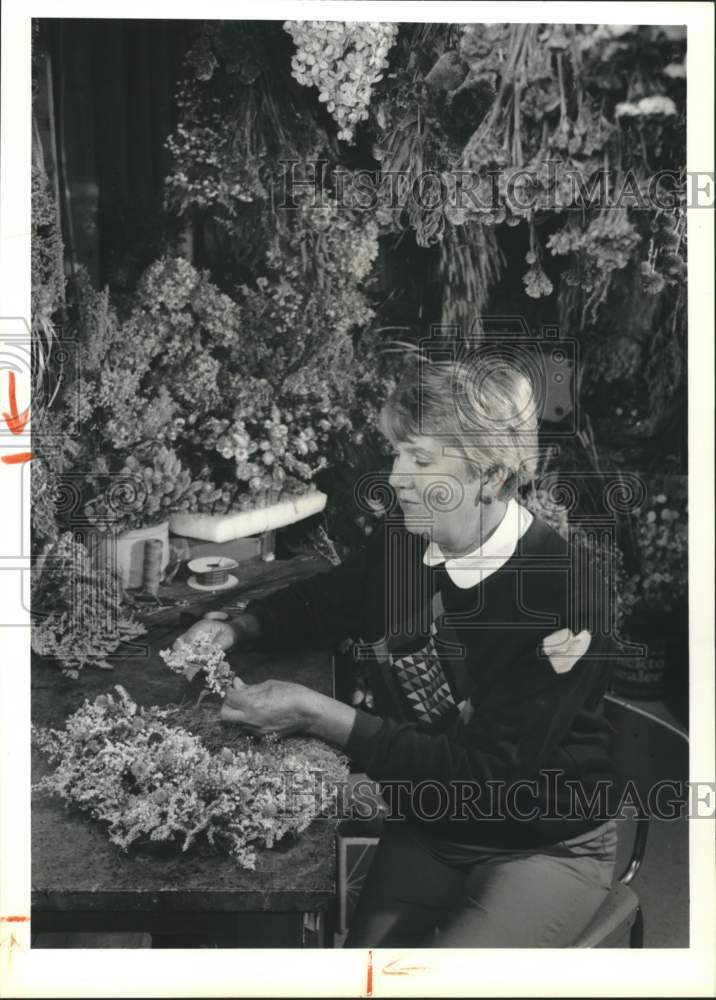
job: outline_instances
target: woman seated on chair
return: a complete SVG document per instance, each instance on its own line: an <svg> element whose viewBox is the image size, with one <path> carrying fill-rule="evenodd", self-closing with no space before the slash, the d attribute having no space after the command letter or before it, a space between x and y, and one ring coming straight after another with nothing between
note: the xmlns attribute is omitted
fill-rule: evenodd
<svg viewBox="0 0 716 1000"><path fill-rule="evenodd" d="M357 641L356 655L370 662L375 715L285 681L237 686L226 697L221 716L253 733L309 734L344 748L356 768L379 782L387 808L382 835L349 931L346 947L570 947L609 892L615 863L616 827L599 806L612 777L608 731L601 704L608 680L608 637L601 635L600 587L586 586L575 548L516 500L517 485L534 474L537 449L536 403L532 386L516 365L477 349L462 361L436 362L415 358L382 412L382 429L396 451L389 482L397 501L366 549L335 568L252 603L231 623L201 622L185 638L208 630L225 649L247 640L275 649L350 637Z"/></svg>

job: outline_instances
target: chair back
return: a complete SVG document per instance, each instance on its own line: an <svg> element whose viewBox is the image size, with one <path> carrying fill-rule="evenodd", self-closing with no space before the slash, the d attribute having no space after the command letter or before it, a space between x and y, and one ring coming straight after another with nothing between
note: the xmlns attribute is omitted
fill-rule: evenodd
<svg viewBox="0 0 716 1000"><path fill-rule="evenodd" d="M673 725L642 709L621 700L612 695L607 695L605 699L605 715L612 729L613 753L619 788L626 792L627 782L631 782L641 801L646 805L655 794L654 789L658 782L673 782L675 786L682 786L682 795L687 793L686 783L689 776L689 749L688 736ZM672 797L664 791L662 799ZM674 794L675 799L681 796Z"/></svg>
<svg viewBox="0 0 716 1000"><path fill-rule="evenodd" d="M689 747L687 735L676 727L647 711L609 695L605 698L605 715L612 729L614 758L617 780L613 805L618 807L618 827L619 839L616 874L622 883L629 884L635 877L646 854L648 868L664 865L663 850L668 852L670 869L688 879L688 801Z"/></svg>

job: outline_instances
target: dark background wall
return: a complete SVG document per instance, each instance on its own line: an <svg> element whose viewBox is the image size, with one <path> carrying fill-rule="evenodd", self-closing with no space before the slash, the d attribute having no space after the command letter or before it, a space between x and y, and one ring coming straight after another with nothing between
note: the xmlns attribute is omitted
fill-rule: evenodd
<svg viewBox="0 0 716 1000"><path fill-rule="evenodd" d="M37 61L36 121L49 175L59 193L68 270L84 265L97 288L107 283L120 290L131 286L141 270L159 252L166 224L161 211L162 180L170 164L163 142L176 124L173 95L183 56L194 28L193 22L57 19L38 22L34 38L34 56Z"/></svg>

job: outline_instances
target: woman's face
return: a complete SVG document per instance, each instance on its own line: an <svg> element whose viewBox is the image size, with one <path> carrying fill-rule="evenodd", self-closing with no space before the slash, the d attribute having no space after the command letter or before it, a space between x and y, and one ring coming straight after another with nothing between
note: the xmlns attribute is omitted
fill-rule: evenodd
<svg viewBox="0 0 716 1000"><path fill-rule="evenodd" d="M389 482L396 493L404 516L406 528L413 533L427 535L444 548L458 550L469 544L479 529L479 505L477 501L481 486L480 477L472 478L465 462L457 453L456 449L448 447L441 439L428 436L415 436L406 441L393 443L394 459Z"/></svg>

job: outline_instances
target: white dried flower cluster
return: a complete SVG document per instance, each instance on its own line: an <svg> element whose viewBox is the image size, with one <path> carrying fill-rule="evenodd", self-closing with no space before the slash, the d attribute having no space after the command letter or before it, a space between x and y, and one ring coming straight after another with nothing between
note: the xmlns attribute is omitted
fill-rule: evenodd
<svg viewBox="0 0 716 1000"><path fill-rule="evenodd" d="M324 102L339 126L338 138L353 142L356 125L367 117L373 87L381 80L388 65L387 54L397 38L398 26L390 23L360 23L301 21L285 21L284 28L293 38L297 50L292 60L292 75L301 85L318 87L319 101Z"/></svg>
<svg viewBox="0 0 716 1000"><path fill-rule="evenodd" d="M677 108L675 103L670 97L663 95L652 95L641 99L638 103L630 102L619 102L615 108L615 118L630 117L636 117L654 115L676 116Z"/></svg>
<svg viewBox="0 0 716 1000"><path fill-rule="evenodd" d="M185 675L189 680L199 669L205 673L205 686L211 692L224 697L231 684L234 675L224 655L224 651L210 637L198 636L189 643L178 638L175 648L160 651L159 655L173 672Z"/></svg>
<svg viewBox="0 0 716 1000"><path fill-rule="evenodd" d="M115 686L115 694L100 695L69 717L64 730L33 729L33 741L49 758L55 769L35 784L34 790L60 796L108 825L108 838L126 851L132 844L149 841L175 844L185 851L200 840L228 851L242 868L255 869L258 846L271 847L289 833L295 835L306 829L317 816L333 811L348 774L344 759L329 747L307 739L243 741L240 749L225 747L212 753L197 736L170 722L175 710L152 707L140 710L123 687Z"/></svg>

